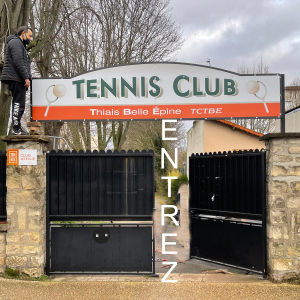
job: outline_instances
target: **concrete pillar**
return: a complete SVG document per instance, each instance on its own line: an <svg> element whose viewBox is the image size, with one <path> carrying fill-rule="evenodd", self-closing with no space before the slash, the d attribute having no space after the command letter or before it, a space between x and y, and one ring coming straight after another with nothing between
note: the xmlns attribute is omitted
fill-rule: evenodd
<svg viewBox="0 0 300 300"><path fill-rule="evenodd" d="M190 235L190 228L189 205L189 186L186 184L182 184L178 192L179 194L180 192L180 225L177 229L177 239L179 244L183 245L183 247L179 248L177 257L179 261L184 262L190 259L190 242L191 238Z"/></svg>
<svg viewBox="0 0 300 300"><path fill-rule="evenodd" d="M46 246L46 222L46 152L50 139L43 136L9 136L0 138L7 143L7 149L37 149L37 166L7 166L7 223L6 246L6 267L17 269L20 274L24 273L32 277L38 277L44 274Z"/></svg>
<svg viewBox="0 0 300 300"><path fill-rule="evenodd" d="M269 134L262 137L261 140L265 140L267 152L267 227L267 258L268 274L272 279L281 281L287 279L300 277L300 133L286 133L284 134L279 133L275 134Z"/></svg>

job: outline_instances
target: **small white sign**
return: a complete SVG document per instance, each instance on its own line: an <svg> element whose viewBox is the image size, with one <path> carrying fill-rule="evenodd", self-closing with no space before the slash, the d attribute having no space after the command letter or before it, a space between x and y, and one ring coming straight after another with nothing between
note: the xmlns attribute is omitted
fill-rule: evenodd
<svg viewBox="0 0 300 300"><path fill-rule="evenodd" d="M23 149L19 149L19 165L37 165L37 151L36 149L32 150Z"/></svg>

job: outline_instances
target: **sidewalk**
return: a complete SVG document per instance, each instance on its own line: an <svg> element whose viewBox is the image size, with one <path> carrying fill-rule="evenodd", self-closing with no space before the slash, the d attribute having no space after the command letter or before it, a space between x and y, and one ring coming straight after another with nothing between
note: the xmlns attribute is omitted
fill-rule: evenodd
<svg viewBox="0 0 300 300"><path fill-rule="evenodd" d="M176 273L172 273L168 276L167 280L176 280L179 282L195 282L218 283L261 283L268 284L270 281L264 280L261 276L255 275L243 275L235 274L231 275L223 274L196 274ZM160 282L165 274L159 274L158 273L159 277L144 276L140 275L102 275L58 275L51 281L56 282L115 282Z"/></svg>
<svg viewBox="0 0 300 300"><path fill-rule="evenodd" d="M102 299L125 300L129 299L164 300L183 300L187 299L208 300L233 300L237 299L258 300L298 300L300 293L300 286L284 284L274 284L267 281L241 283L215 282L189 282L193 279L202 277L198 275L190 276L181 274L178 278L190 277L187 282L168 283L152 282L150 280L157 280L150 277L148 282L123 282L124 278L119 277L121 282L116 281L102 282L91 281L77 282L33 282L17 280L0 279L0 299L7 300L33 300L31 299L39 300L74 299L78 300L85 299ZM223 281L233 275L220 275L219 279ZM213 278L213 276L204 275L203 279ZM78 280L82 276L77 276Z"/></svg>

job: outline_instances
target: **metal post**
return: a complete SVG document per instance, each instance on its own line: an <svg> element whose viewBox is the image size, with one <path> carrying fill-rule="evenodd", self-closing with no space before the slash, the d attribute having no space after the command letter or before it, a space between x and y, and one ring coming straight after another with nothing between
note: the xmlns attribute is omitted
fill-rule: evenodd
<svg viewBox="0 0 300 300"><path fill-rule="evenodd" d="M49 217L50 211L49 204L50 206L49 191L50 191L49 188L50 172L49 168L50 168L49 162L50 162L49 154L47 152L46 157L46 274L49 275L50 273L50 228L50 222Z"/></svg>
<svg viewBox="0 0 300 300"><path fill-rule="evenodd" d="M280 85L281 101L281 105L280 103L281 109L280 108L281 113L280 126L281 128L280 132L283 133L285 133L285 76L286 75L282 74L280 76Z"/></svg>
<svg viewBox="0 0 300 300"><path fill-rule="evenodd" d="M265 277L267 274L267 243L266 214L266 153L265 151L261 153L261 160L262 182L261 190L262 202L262 271Z"/></svg>

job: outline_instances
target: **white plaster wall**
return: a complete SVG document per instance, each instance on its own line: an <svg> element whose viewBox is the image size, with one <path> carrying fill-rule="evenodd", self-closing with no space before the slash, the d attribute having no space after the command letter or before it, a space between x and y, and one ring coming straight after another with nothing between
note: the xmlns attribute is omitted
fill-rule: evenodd
<svg viewBox="0 0 300 300"><path fill-rule="evenodd" d="M300 132L300 108L298 111L290 113L291 114L286 115L286 121L285 119L286 125L286 132ZM275 121L275 132L280 132L280 121L279 119Z"/></svg>
<svg viewBox="0 0 300 300"><path fill-rule="evenodd" d="M202 120L198 120L200 121L195 121L195 122L192 128L188 131L187 136L187 176L189 173L189 157L190 157L192 153L199 153L204 152L204 121Z"/></svg>

